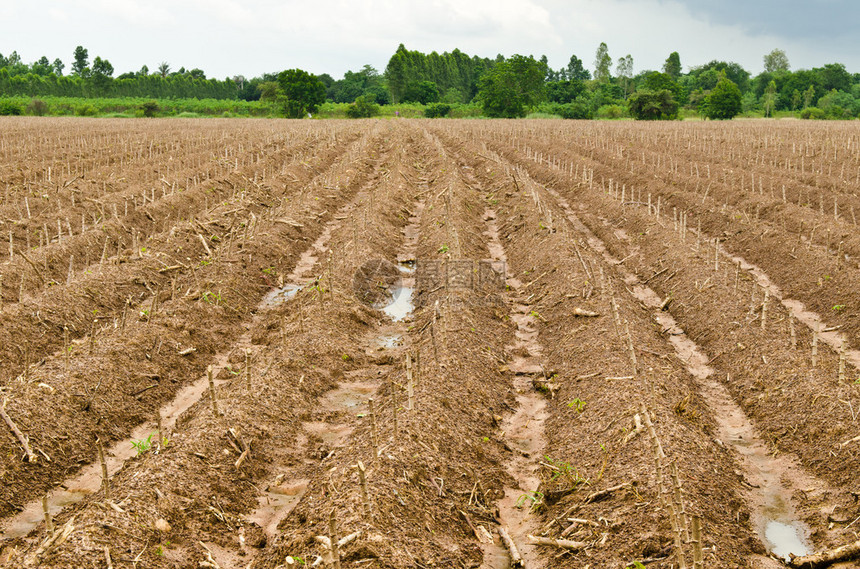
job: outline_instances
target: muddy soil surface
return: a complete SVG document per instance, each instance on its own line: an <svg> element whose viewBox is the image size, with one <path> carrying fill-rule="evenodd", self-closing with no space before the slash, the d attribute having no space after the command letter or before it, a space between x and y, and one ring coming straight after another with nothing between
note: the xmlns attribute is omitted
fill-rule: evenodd
<svg viewBox="0 0 860 569"><path fill-rule="evenodd" d="M4 413L24 440L3 420L0 509L4 566L290 567L301 566L420 567L692 567L700 554L706 567L780 567L789 558L858 540L857 470L860 443L855 273L860 273L860 240L854 220L859 130L756 122L726 125L573 124L548 121L259 121L109 121L63 120L9 119L0 142L0 224L9 247L0 263ZM96 439L106 448L108 477L103 480ZM52 529L47 529L39 499L47 493Z"/></svg>

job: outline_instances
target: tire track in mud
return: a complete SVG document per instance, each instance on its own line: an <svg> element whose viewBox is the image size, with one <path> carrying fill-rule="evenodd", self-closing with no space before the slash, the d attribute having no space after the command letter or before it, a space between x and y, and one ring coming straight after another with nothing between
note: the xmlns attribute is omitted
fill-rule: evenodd
<svg viewBox="0 0 860 569"><path fill-rule="evenodd" d="M71 483L67 485L68 490L58 489L52 498L54 502L53 509L79 500L98 486L100 477L97 464L88 467ZM178 416L195 403L207 389L208 379L204 376L177 394L176 398L162 411L165 427L169 428L171 424L177 420ZM145 440L147 434L153 431L155 426L144 424L138 426L132 434L132 438L118 442L107 453L110 458L110 473L114 472L120 468L124 461L131 457L134 453L130 443L133 440ZM12 534L21 535L29 525L40 519L41 505L34 502L26 506L24 512L11 522L16 527ZM216 374L227 365L226 359L232 350L215 355L213 360L216 367ZM42 488L29 487L16 493L19 500L25 495L31 495ZM241 339L250 340L247 330ZM255 316L250 322L260 321ZM331 222L339 222L334 218ZM49 448L51 454L56 453ZM12 535L4 535L8 538Z"/></svg>

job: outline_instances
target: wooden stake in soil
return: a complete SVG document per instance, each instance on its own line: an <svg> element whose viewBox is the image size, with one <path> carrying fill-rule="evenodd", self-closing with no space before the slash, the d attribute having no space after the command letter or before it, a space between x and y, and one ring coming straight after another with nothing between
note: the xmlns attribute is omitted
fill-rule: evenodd
<svg viewBox="0 0 860 569"><path fill-rule="evenodd" d="M794 317L791 315L788 316L789 323L789 327L791 342L792 349L797 349L797 342L796 331L794 321Z"/></svg>
<svg viewBox="0 0 860 569"><path fill-rule="evenodd" d="M377 426L376 415L374 407L374 401L372 397L368 399L369 414L371 422L371 438L375 456L379 456L379 446L378 441Z"/></svg>
<svg viewBox="0 0 860 569"><path fill-rule="evenodd" d="M103 445L100 438L97 438L96 441L102 473L102 487L105 501L110 500L110 488L107 463L105 457Z"/></svg>
<svg viewBox="0 0 860 569"><path fill-rule="evenodd" d="M407 407L408 411L413 409L413 396L414 392L413 375L412 355L408 351L405 356L406 360L407 390L407 394L408 400Z"/></svg>
<svg viewBox="0 0 860 569"><path fill-rule="evenodd" d="M207 367L207 373L210 395L211 403L213 411L213 415L217 417L220 415L219 409L218 409L216 392L213 377L213 369L211 365Z"/></svg>
<svg viewBox="0 0 860 569"><path fill-rule="evenodd" d="M249 390L252 388L251 355L251 350L246 348L245 353L245 376L247 387Z"/></svg>
<svg viewBox="0 0 860 569"><path fill-rule="evenodd" d="M673 482L675 507L677 508L677 516L681 533L682 531L684 542L689 541L688 519L683 500L681 483L677 463L677 461L672 461L671 474Z"/></svg>
<svg viewBox="0 0 860 569"><path fill-rule="evenodd" d="M370 520L372 516L370 500L366 476L366 470L363 462L359 460L355 468L357 469L359 475L359 479L362 497L362 503L364 515L367 520Z"/></svg>
<svg viewBox="0 0 860 569"><path fill-rule="evenodd" d="M329 515L329 531L331 542L331 551L335 569L341 569L341 565L338 542L335 514L335 510L333 508Z"/></svg>
<svg viewBox="0 0 860 569"><path fill-rule="evenodd" d="M637 360L628 321L625 320L625 330L628 342L628 347L630 355L632 370L634 376L638 375L637 366Z"/></svg>
<svg viewBox="0 0 860 569"><path fill-rule="evenodd" d="M813 330L812 345L812 351L811 362L813 368L817 367L818 357L818 328Z"/></svg>
<svg viewBox="0 0 860 569"><path fill-rule="evenodd" d="M662 460L665 456L650 417L650 412L643 404L641 410L641 414L645 422L652 445L654 456L655 467L657 482L657 490L661 507L665 509L667 505L667 500L664 491L662 464Z"/></svg>
<svg viewBox="0 0 860 569"><path fill-rule="evenodd" d="M766 328L767 313L769 297L769 291L765 288L764 295L764 299L762 304L761 325L761 329L763 332Z"/></svg>
<svg viewBox="0 0 860 569"><path fill-rule="evenodd" d="M693 549L693 569L704 569L703 552L703 547L701 531L701 516L695 515L692 520L692 542L691 542Z"/></svg>
<svg viewBox="0 0 860 569"><path fill-rule="evenodd" d="M48 501L48 495L46 494L42 496L42 508L45 522L46 530L46 534L50 539L54 534L54 526L52 518L50 513Z"/></svg>
<svg viewBox="0 0 860 569"><path fill-rule="evenodd" d="M164 439L162 425L162 420L160 410L156 410L156 425L158 441L158 449L161 450L164 445Z"/></svg>
<svg viewBox="0 0 860 569"><path fill-rule="evenodd" d="M392 384L391 395L392 406L393 422L393 430L394 436L395 442L399 436L398 417L398 409L397 390L397 386L394 384Z"/></svg>
<svg viewBox="0 0 860 569"><path fill-rule="evenodd" d="M27 457L27 462L34 463L37 458L30 448L28 440L6 412L6 407L8 403L8 399L4 398L2 405L0 408L0 416L18 440L25 452Z"/></svg>

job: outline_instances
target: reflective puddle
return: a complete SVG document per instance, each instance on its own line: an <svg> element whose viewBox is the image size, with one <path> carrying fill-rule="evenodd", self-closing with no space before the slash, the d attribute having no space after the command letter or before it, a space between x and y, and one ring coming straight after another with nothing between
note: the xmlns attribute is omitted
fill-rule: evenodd
<svg viewBox="0 0 860 569"><path fill-rule="evenodd" d="M383 312L389 316L393 321L398 322L403 320L411 314L414 308L413 297L414 287L401 286L392 288L392 299L389 304L381 308Z"/></svg>
<svg viewBox="0 0 860 569"><path fill-rule="evenodd" d="M801 536L804 531L801 525L797 522L791 523L783 523L778 521L770 520L766 523L764 534L770 552L786 561L790 561L790 554L797 556L803 556L808 555L812 552L803 542Z"/></svg>
<svg viewBox="0 0 860 569"><path fill-rule="evenodd" d="M271 306L285 302L295 297L295 296L302 288L302 286L294 284L289 284L269 292L262 300L262 304L266 306Z"/></svg>

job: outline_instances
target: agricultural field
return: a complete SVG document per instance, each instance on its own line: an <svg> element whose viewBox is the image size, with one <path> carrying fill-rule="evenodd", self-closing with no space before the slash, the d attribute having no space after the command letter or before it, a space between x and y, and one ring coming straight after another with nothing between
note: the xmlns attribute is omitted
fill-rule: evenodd
<svg viewBox="0 0 860 569"><path fill-rule="evenodd" d="M860 553L860 289L860 128L851 123L755 121L650 124L536 120L497 121L423 120L312 121L154 120L8 117L0 121L0 417L0 567L286 568L303 566L405 568L856 567L832 552Z"/></svg>

